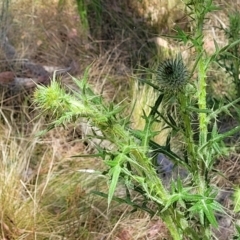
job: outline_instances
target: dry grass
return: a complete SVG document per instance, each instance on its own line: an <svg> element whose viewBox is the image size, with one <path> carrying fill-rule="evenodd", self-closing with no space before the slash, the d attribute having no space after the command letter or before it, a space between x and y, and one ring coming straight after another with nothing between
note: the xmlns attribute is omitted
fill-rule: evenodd
<svg viewBox="0 0 240 240"><path fill-rule="evenodd" d="M33 171L30 166L31 158L34 158L34 150L38 142L38 141L33 135L28 137L23 137L12 134L12 130L7 127L8 126L1 125L1 137L0 141L1 149L1 164L0 168L1 194L1 198L0 202L1 208L1 239L32 239L36 236L41 236L41 233L46 234L50 232L46 219L50 216L44 209L39 209L39 199L38 184L35 185L33 189L31 189L31 179L33 176ZM43 152L43 157L38 160L45 161L45 156L46 152Z"/></svg>
<svg viewBox="0 0 240 240"><path fill-rule="evenodd" d="M1 125L0 145L1 149L1 163L0 168L1 196L0 200L1 218L1 228L0 233L1 239L64 239L94 239L105 232L108 226L109 218L106 213L106 201L90 194L92 190L102 190L107 188L105 177L100 172L103 167L99 160L93 158L89 159L73 158L71 156L88 150L81 139L75 139L75 134L73 129L53 131L41 139L35 136L43 126L43 122L39 120L34 123L30 133L24 135L20 132L16 132L9 124ZM96 224L96 220L102 222L103 228ZM92 173L84 172L91 166Z"/></svg>

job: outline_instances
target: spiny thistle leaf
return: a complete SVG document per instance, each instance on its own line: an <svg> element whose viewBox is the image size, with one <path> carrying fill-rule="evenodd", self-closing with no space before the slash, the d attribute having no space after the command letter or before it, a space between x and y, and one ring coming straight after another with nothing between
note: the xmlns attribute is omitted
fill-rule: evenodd
<svg viewBox="0 0 240 240"><path fill-rule="evenodd" d="M112 177L109 189L108 196L108 207L109 207L111 202L114 195L114 193L116 189L118 181L121 171L122 168L121 167L118 163L116 166L111 169L112 173Z"/></svg>

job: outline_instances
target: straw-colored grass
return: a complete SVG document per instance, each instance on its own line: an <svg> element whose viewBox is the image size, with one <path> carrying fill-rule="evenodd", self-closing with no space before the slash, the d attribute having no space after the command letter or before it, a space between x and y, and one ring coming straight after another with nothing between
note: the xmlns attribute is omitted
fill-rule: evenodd
<svg viewBox="0 0 240 240"><path fill-rule="evenodd" d="M92 239L92 235L102 234L102 230L95 224L96 218L106 218L105 213L106 205L103 200L88 194L93 190L99 190L106 187L106 179L100 172L102 168L98 159L79 159L71 158L70 156L84 151L84 143L80 140L75 142L72 131L68 130L68 142L64 137L64 130L49 135L41 139L37 135L43 126L40 120L34 123L31 133L23 136L21 132L17 132L7 124L1 124L0 144L1 150L0 179L1 186L0 191L1 226L0 233L1 239L64 239ZM88 173L85 169L91 167Z"/></svg>

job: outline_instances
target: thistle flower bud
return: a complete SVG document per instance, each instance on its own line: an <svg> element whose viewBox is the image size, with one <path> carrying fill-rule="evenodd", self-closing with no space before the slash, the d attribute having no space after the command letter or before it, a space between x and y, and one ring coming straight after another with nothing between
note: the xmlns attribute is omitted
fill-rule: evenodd
<svg viewBox="0 0 240 240"><path fill-rule="evenodd" d="M164 89L168 91L178 91L182 89L187 84L188 74L186 67L184 64L181 56L178 56L174 59L169 59L161 63L158 68L157 73L157 79L160 83L163 89Z"/></svg>

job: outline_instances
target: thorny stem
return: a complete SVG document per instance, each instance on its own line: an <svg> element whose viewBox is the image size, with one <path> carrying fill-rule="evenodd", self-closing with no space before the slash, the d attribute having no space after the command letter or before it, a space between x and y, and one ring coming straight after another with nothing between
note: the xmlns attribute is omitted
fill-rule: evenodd
<svg viewBox="0 0 240 240"><path fill-rule="evenodd" d="M203 57L199 59L198 70L198 77L199 75L198 82L198 90L199 94L198 101L199 109L201 110L205 110L207 106L206 105L206 76L204 59ZM207 136L208 132L207 125L208 124L207 119L207 114L204 112L200 112L199 115L199 148L207 143ZM203 154L202 152L200 157L199 155L199 168L201 172L200 171L199 180L199 187L201 190L202 194L205 188L205 180L202 178L205 176L205 172L206 170L204 160L203 158L207 155L206 151L208 150L205 147Z"/></svg>
<svg viewBox="0 0 240 240"><path fill-rule="evenodd" d="M198 106L200 111L198 115L199 119L199 148L206 144L208 131L207 126L208 122L207 121L207 115L205 111L207 107L206 100L206 72L207 68L206 63L206 57L203 48L204 43L203 38L203 28L206 11L205 13L205 2L203 1L196 4L195 2L196 6L194 6L196 25L196 32L194 37L192 41L196 49L198 62L197 66L198 76ZM206 171L204 160L207 155L205 148L204 152L198 153L198 160L197 164L198 168L198 179L199 193L204 194L205 185L206 183L204 178ZM212 2L210 0L208 3Z"/></svg>
<svg viewBox="0 0 240 240"><path fill-rule="evenodd" d="M188 154L191 159L191 161L190 163L192 168L192 170L196 163L195 160L195 153L193 137L193 133L191 124L191 120L188 110L187 112L188 106L188 101L187 96L183 93L182 92L178 94L178 96L179 104L181 109L180 113L181 113L184 126L184 134L186 145L187 150Z"/></svg>
<svg viewBox="0 0 240 240"><path fill-rule="evenodd" d="M234 71L233 75L235 83L237 87L237 97L240 97L240 87L239 72L239 59L237 56L235 60L234 58ZM237 53L238 51L238 46L235 46L234 48L234 52Z"/></svg>

